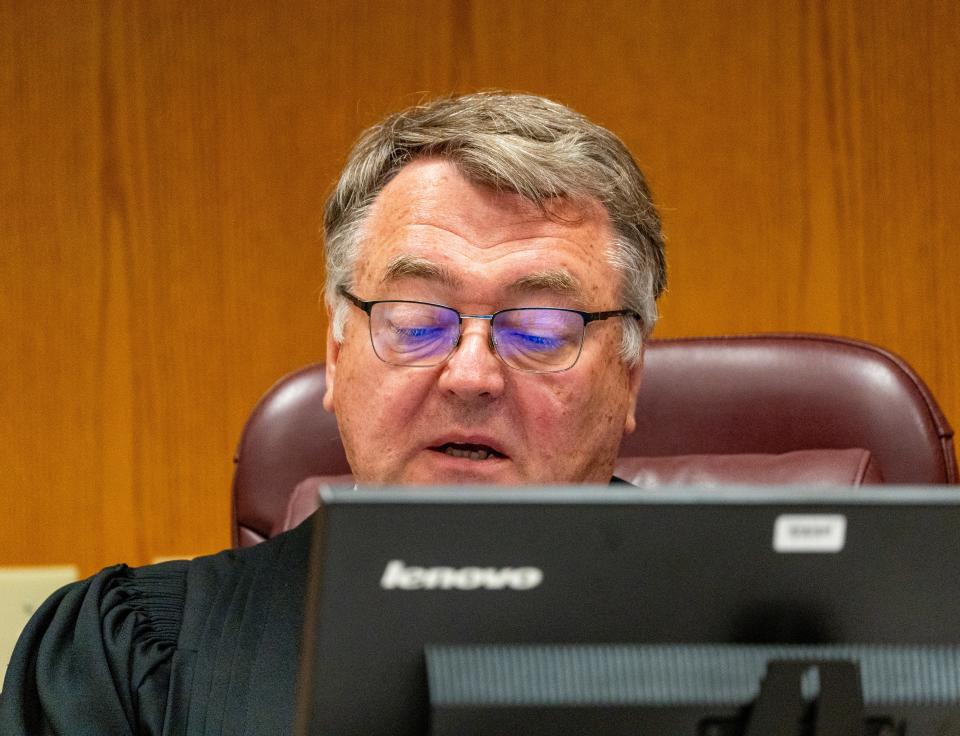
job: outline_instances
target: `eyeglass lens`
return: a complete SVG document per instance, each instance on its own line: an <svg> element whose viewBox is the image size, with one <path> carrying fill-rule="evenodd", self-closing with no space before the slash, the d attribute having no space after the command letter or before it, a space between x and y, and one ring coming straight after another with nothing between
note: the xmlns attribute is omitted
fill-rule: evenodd
<svg viewBox="0 0 960 736"><path fill-rule="evenodd" d="M562 371L575 363L581 349L584 324L582 317L576 312L552 309L524 308L500 312L493 318L491 326L494 347L503 361L516 369L535 372ZM397 365L426 367L438 364L447 358L457 346L460 334L460 318L456 311L440 306L408 302L381 302L374 305L370 314L371 336L375 353L385 362Z"/></svg>
<svg viewBox="0 0 960 736"><path fill-rule="evenodd" d="M582 317L574 312L559 310L528 308L501 312L493 320L492 329L495 346L502 359L509 365L521 370L539 372L565 369L573 365L577 358L581 347L584 323Z"/></svg>

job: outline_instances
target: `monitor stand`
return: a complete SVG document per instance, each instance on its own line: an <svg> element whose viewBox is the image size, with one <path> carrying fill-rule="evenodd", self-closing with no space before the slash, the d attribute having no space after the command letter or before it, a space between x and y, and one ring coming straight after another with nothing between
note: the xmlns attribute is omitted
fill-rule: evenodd
<svg viewBox="0 0 960 736"><path fill-rule="evenodd" d="M609 674L588 656L577 656L578 648L559 646L429 647L426 653L431 702L430 713L430 736L570 735L613 736L883 736L905 735L905 725L886 717L865 715L859 663L837 659L770 659L753 702L718 705L714 703L632 703L616 702L613 694L622 684L612 682L605 691L605 679ZM531 687L511 698L479 687L472 697L469 684L483 681L524 682ZM545 676L544 661L554 665L565 662L568 667ZM579 679L593 684L578 692L573 684ZM632 650L611 649L610 656L622 656ZM631 668L639 676L645 676L641 668ZM817 694L809 697L812 681ZM632 671L620 664L620 671Z"/></svg>

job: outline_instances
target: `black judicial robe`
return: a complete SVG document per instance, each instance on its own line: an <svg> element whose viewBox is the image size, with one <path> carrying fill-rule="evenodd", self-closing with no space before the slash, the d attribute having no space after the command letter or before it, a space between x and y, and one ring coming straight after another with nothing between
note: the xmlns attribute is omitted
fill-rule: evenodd
<svg viewBox="0 0 960 736"><path fill-rule="evenodd" d="M0 733L4 736L209 736L276 736L293 731L295 690L312 525L310 519L296 529L254 547L195 559L134 568L122 565L108 568L90 579L63 587L37 611L20 639L9 666L0 703Z"/></svg>

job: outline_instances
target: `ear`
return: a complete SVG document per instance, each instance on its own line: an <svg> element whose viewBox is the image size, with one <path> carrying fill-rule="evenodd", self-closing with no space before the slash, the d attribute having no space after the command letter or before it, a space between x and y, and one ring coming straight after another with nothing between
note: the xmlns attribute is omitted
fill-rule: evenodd
<svg viewBox="0 0 960 736"><path fill-rule="evenodd" d="M637 400L641 384L644 359L643 350L636 364L628 368L628 379L629 383L628 390L629 402L627 408L624 426L624 434L631 434L636 428L636 408Z"/></svg>
<svg viewBox="0 0 960 736"><path fill-rule="evenodd" d="M326 342L326 348L325 371L326 375L325 390L322 403L325 410L334 414L334 397L337 363L341 346L333 337L332 328L328 324Z"/></svg>

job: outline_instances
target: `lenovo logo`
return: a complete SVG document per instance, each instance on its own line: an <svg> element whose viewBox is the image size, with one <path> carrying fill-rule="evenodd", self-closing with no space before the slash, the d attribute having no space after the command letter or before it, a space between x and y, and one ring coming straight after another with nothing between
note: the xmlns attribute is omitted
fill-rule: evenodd
<svg viewBox="0 0 960 736"><path fill-rule="evenodd" d="M381 588L388 590L474 590L478 589L495 590L527 590L537 587L543 581L543 573L539 568L533 567L466 567L458 568L441 566L435 567L424 567L408 566L401 560L392 560L387 563L380 582Z"/></svg>

